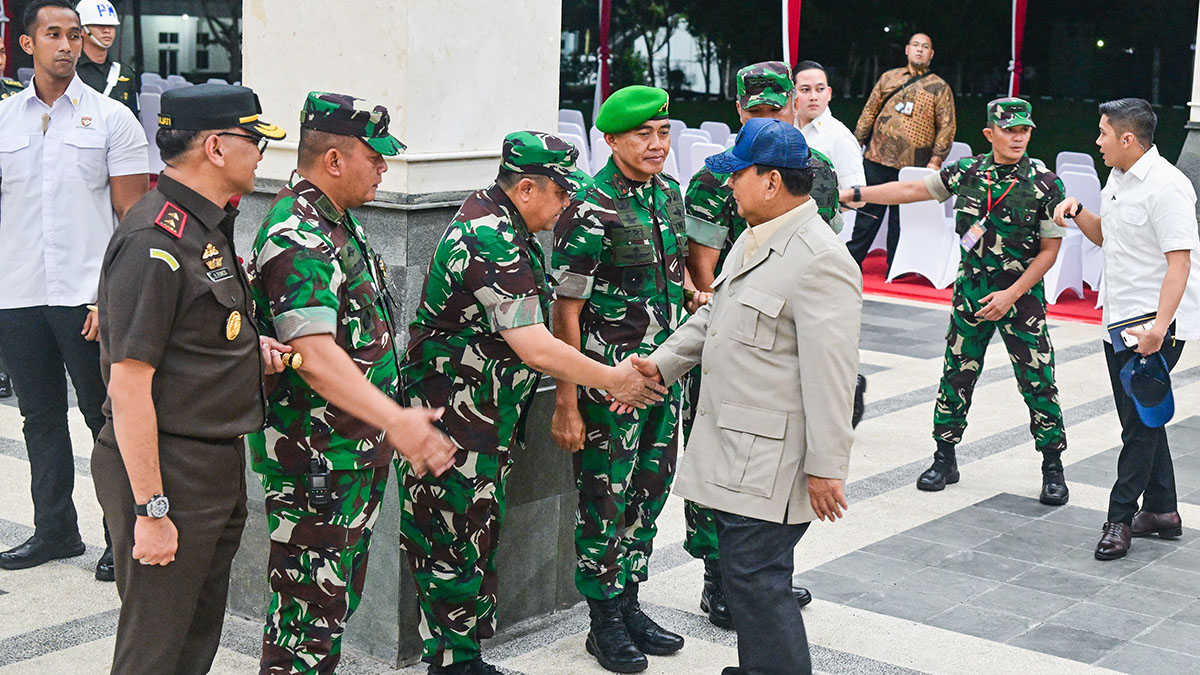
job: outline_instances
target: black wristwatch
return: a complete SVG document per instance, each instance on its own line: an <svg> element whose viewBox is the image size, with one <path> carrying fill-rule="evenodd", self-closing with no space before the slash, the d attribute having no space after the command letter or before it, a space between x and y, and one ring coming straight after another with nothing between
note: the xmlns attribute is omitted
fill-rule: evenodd
<svg viewBox="0 0 1200 675"><path fill-rule="evenodd" d="M852 200L857 203L862 202L861 187L863 187L859 185L855 185L850 187L853 191L853 195Z"/></svg>
<svg viewBox="0 0 1200 675"><path fill-rule="evenodd" d="M1082 203L1077 203L1077 206L1074 212L1067 214L1069 218L1074 219L1082 212L1083 208Z"/></svg>
<svg viewBox="0 0 1200 675"><path fill-rule="evenodd" d="M134 504L134 512L136 516L145 516L157 519L160 519L168 514L169 510L169 501L167 497L160 494L154 494L146 504Z"/></svg>

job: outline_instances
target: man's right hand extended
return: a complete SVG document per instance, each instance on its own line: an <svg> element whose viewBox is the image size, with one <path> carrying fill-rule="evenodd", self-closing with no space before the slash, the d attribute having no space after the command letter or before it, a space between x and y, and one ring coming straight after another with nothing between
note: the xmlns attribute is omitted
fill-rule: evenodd
<svg viewBox="0 0 1200 675"><path fill-rule="evenodd" d="M158 519L145 516L136 517L134 533L134 544L132 548L132 558L145 565L160 565L165 566L174 561L178 546L178 531L168 515Z"/></svg>
<svg viewBox="0 0 1200 675"><path fill-rule="evenodd" d="M422 476L429 471L437 477L455 464L455 447L448 437L432 424L441 418L445 408L432 409L415 407L403 409L395 421L384 431L398 454L410 464L417 475Z"/></svg>
<svg viewBox="0 0 1200 675"><path fill-rule="evenodd" d="M642 408L663 401L663 396L670 391L663 386L656 366L650 361L635 356L626 359L613 368L613 380L608 389L610 396L620 402L633 407Z"/></svg>
<svg viewBox="0 0 1200 675"><path fill-rule="evenodd" d="M557 405L553 414L551 432L553 440L562 449L571 452L576 452L583 449L586 432L585 426L577 406L567 405Z"/></svg>
<svg viewBox="0 0 1200 675"><path fill-rule="evenodd" d="M1074 213L1079 206L1079 201L1073 197L1068 197L1058 204L1054 210L1053 220L1057 226L1065 228L1068 227L1066 220L1068 213Z"/></svg>

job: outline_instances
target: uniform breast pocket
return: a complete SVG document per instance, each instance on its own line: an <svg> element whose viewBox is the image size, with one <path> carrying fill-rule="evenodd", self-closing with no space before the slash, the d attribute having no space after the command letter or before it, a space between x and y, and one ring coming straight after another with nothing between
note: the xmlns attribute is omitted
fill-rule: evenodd
<svg viewBox="0 0 1200 675"><path fill-rule="evenodd" d="M1133 203L1135 204L1124 204L1119 206L1118 213L1120 220L1125 224L1132 227L1142 227L1149 221L1149 212L1145 205Z"/></svg>
<svg viewBox="0 0 1200 675"><path fill-rule="evenodd" d="M717 422L721 438L721 456L711 471L708 482L743 494L750 494L769 499L773 496L776 476L782 459L788 417L787 413L738 403L722 402Z"/></svg>
<svg viewBox="0 0 1200 675"><path fill-rule="evenodd" d="M67 170L93 188L103 187L108 181L108 173L106 161L106 140L103 133L96 131L77 131L67 132L63 139L63 157Z"/></svg>
<svg viewBox="0 0 1200 675"><path fill-rule="evenodd" d="M753 287L749 287L731 294L738 304L736 308L732 338L737 341L761 349L773 349L777 330L778 317L785 303L783 298L764 290Z"/></svg>
<svg viewBox="0 0 1200 675"><path fill-rule="evenodd" d="M13 136L5 138L0 138L0 178L4 183L13 184L24 181L29 178L32 154L29 150L30 140L28 136Z"/></svg>
<svg viewBox="0 0 1200 675"><path fill-rule="evenodd" d="M359 349L367 347L373 342L375 337L373 331L375 325L377 296L372 293L352 293L347 296L345 316L341 319L345 327L348 341L352 348Z"/></svg>

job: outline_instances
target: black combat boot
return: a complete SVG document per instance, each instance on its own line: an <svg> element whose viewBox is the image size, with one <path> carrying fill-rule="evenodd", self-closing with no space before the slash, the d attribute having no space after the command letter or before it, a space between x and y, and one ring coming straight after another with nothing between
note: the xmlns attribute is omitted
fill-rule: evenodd
<svg viewBox="0 0 1200 675"><path fill-rule="evenodd" d="M943 441L937 441L937 450L935 451L933 463L929 469L922 473L917 482L918 489L928 491L941 491L949 484L959 483L960 476L957 466L954 445Z"/></svg>
<svg viewBox="0 0 1200 675"><path fill-rule="evenodd" d="M1065 505L1069 498L1069 491L1065 481L1064 470L1061 460L1061 452L1045 451L1043 455L1043 462L1042 466L1043 482L1039 500L1043 504L1056 506Z"/></svg>
<svg viewBox="0 0 1200 675"><path fill-rule="evenodd" d="M681 649L685 643L682 636L664 629L655 622L641 610L638 598L638 583L628 581L620 600L620 609L624 623L630 637L640 650L646 654L659 656L671 654Z"/></svg>
<svg viewBox="0 0 1200 675"><path fill-rule="evenodd" d="M704 581L700 604L701 610L707 613L709 620L712 624L725 629L732 629L733 625L723 589L721 574L718 560L706 560L704 562Z"/></svg>
<svg viewBox="0 0 1200 675"><path fill-rule="evenodd" d="M648 667L648 662L644 654L630 637L622 617L621 606L621 598L598 600L587 598L591 627L585 642L587 652L596 657L601 666L612 672L625 673L641 672Z"/></svg>

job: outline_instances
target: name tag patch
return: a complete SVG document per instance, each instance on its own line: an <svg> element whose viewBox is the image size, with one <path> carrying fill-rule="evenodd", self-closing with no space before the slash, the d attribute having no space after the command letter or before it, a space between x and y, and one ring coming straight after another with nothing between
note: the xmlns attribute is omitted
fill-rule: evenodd
<svg viewBox="0 0 1200 675"><path fill-rule="evenodd" d="M211 281L215 282L227 279L232 276L232 272L227 268L220 268L206 273L206 275Z"/></svg>

